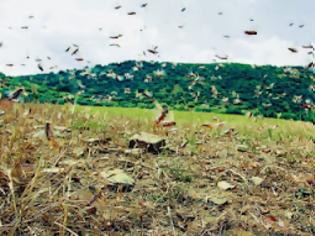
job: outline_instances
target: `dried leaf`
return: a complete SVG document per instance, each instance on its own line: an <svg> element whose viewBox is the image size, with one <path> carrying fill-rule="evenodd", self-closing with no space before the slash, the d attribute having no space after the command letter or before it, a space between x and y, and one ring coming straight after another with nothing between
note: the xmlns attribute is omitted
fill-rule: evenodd
<svg viewBox="0 0 315 236"><path fill-rule="evenodd" d="M217 205L223 205L227 203L228 201L228 199L226 197L222 196L214 196L208 199Z"/></svg>
<svg viewBox="0 0 315 236"><path fill-rule="evenodd" d="M46 168L42 169L42 172L45 173L54 173L55 174L64 172L64 168L52 167L54 168Z"/></svg>
<svg viewBox="0 0 315 236"><path fill-rule="evenodd" d="M136 134L133 136L132 137L129 142L129 148L141 148L148 149L146 150L153 153L157 153L161 152L163 147L165 147L166 143L164 138L156 135L144 132L139 133L141 134Z"/></svg>
<svg viewBox="0 0 315 236"><path fill-rule="evenodd" d="M224 190L229 190L235 188L235 185L231 185L231 184L225 181L221 181L219 182L218 182L217 186L219 187L217 188L221 188L219 189L226 191Z"/></svg>
<svg viewBox="0 0 315 236"><path fill-rule="evenodd" d="M251 180L256 186L258 186L265 180L263 178L257 177L252 177Z"/></svg>
<svg viewBox="0 0 315 236"><path fill-rule="evenodd" d="M104 171L100 173L102 177L106 179L110 182L114 184L135 185L133 184L135 183L134 179L124 172L123 170L119 169L113 169L115 170L105 171Z"/></svg>
<svg viewBox="0 0 315 236"><path fill-rule="evenodd" d="M252 232L243 230L244 229L230 229L232 230L228 230L225 235L228 236L255 236Z"/></svg>
<svg viewBox="0 0 315 236"><path fill-rule="evenodd" d="M78 157L79 157L83 155L85 150L85 148L79 147L77 149L76 147L73 151L73 152L77 158Z"/></svg>

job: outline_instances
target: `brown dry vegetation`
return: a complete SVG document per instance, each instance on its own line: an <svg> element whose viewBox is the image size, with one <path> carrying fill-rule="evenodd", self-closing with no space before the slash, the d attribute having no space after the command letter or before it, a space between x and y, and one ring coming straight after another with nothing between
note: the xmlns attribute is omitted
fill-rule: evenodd
<svg viewBox="0 0 315 236"><path fill-rule="evenodd" d="M249 137L227 127L212 128L183 124L169 132L153 129L153 121L146 119L142 121L123 117L106 119L102 116L81 111L73 113L70 106L61 107L37 105L16 105L6 110L6 114L0 117L0 235L267 235L311 235L315 233L315 200L314 196L315 178L314 140L309 137L272 140ZM167 146L162 153L157 155L137 150L128 150L128 141L131 136L140 131L155 132L166 137ZM111 169L121 169L136 181L134 185L113 185L103 175ZM47 122L51 124L53 138L47 140L44 129ZM224 190L218 183L230 184ZM309 129L315 128L309 123ZM257 130L251 132L263 132Z"/></svg>

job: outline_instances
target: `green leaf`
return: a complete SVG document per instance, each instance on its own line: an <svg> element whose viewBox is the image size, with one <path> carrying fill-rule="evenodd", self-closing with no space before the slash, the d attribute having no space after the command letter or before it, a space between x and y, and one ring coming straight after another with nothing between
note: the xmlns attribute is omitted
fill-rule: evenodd
<svg viewBox="0 0 315 236"><path fill-rule="evenodd" d="M237 147L237 151L242 152L247 152L249 148L247 145L238 145Z"/></svg>

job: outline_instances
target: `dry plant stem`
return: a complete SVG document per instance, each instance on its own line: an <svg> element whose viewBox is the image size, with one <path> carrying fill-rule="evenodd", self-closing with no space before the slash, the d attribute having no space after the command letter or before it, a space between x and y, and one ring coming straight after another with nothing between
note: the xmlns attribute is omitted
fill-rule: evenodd
<svg viewBox="0 0 315 236"><path fill-rule="evenodd" d="M69 232L71 236L72 235L75 236L79 236L79 235L75 233L75 232L61 224L57 222L55 222L53 223L65 230Z"/></svg>
<svg viewBox="0 0 315 236"><path fill-rule="evenodd" d="M168 214L171 226L172 226L173 235L176 236L176 233L174 224L172 215L170 207L168 205L167 210Z"/></svg>

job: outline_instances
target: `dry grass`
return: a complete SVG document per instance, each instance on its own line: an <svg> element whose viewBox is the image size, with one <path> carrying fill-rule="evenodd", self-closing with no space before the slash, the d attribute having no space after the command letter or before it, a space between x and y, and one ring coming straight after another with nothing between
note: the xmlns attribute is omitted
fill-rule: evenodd
<svg viewBox="0 0 315 236"><path fill-rule="evenodd" d="M37 105L17 105L6 110L6 114L0 118L0 160L0 235L184 235L246 235L264 235L268 233L276 235L311 235L315 233L315 202L314 198L315 176L315 145L311 134L307 136L299 131L299 125L310 133L315 128L311 124L297 123L285 130L285 122L281 123L281 134L276 140L272 137L277 128L271 128L272 122L268 120L268 125L259 121L249 121L238 126L227 122L223 127L203 128L197 123L179 122L177 129L170 132L153 129L153 122L149 116L140 119L117 115L88 112L84 108L72 114L72 107L66 106L62 107ZM158 155L148 153L128 152L128 139L138 131L156 132L167 137L167 149ZM135 181L134 187L113 186L101 175L105 170L118 168L126 171ZM55 138L49 141L45 138L44 128L47 121L51 124ZM221 181L226 181L235 187L228 190L220 190L216 184ZM260 177L264 181L257 186L251 181L252 177ZM215 203L216 199L226 199L225 203Z"/></svg>

